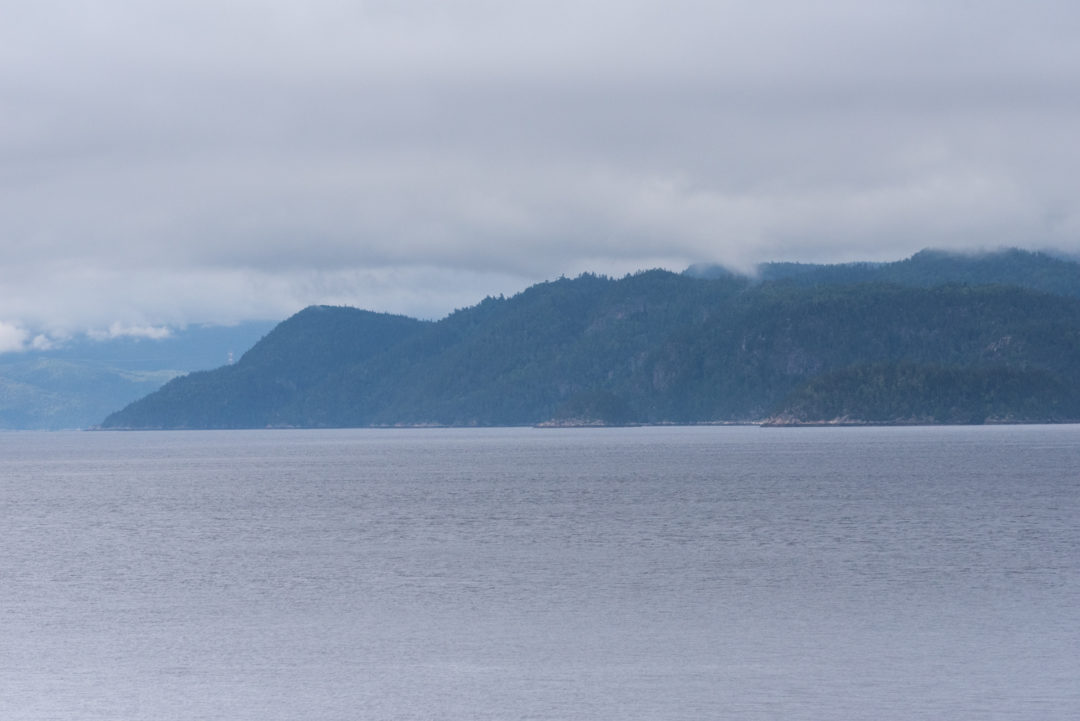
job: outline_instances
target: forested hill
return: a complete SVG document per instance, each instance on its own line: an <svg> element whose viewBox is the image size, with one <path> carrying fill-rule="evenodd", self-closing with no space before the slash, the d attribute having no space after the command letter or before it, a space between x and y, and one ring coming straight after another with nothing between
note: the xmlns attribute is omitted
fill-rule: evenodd
<svg viewBox="0 0 1080 721"><path fill-rule="evenodd" d="M757 282L731 275L712 279L650 270L617 280L590 275L538 284L511 298L491 298L434 323L346 308L312 307L285 321L233 365L179 378L104 420L105 428L237 428L279 426L329 427L383 425L511 425L543 423L663 423L775 420L781 422L956 422L1080 420L1080 299L1008 285L803 284L789 280Z"/></svg>

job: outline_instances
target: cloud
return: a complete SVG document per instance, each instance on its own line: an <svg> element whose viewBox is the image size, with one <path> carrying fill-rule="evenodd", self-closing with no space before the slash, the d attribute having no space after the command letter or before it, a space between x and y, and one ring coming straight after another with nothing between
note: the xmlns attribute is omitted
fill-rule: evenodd
<svg viewBox="0 0 1080 721"><path fill-rule="evenodd" d="M62 341L62 339L51 337L44 334L38 334L33 337L29 344L29 348L38 351L46 351L56 348Z"/></svg>
<svg viewBox="0 0 1080 721"><path fill-rule="evenodd" d="M172 327L181 327L203 318L222 325L252 319L279 320L312 303L346 305L425 318L439 318L455 308L472 305L488 294L512 294L526 287L528 278L491 272L473 272L412 265L399 267L299 271L288 273L259 271L247 268L229 269L182 268L178 269L148 269L135 274L125 270L85 268L54 268L42 278L18 278L0 268L0 284L9 291L0 302L1 312L25 318L27 326L44 329L57 343L82 332L101 339L121 336L164 337ZM101 307L110 308L115 321L102 327ZM28 333L10 324L12 338L25 342ZM69 302L71 297L92 297L94 302L80 305Z"/></svg>
<svg viewBox="0 0 1080 721"><path fill-rule="evenodd" d="M975 11L959 2L854 3L624 1L495 3L487 0L305 3L185 0L18 3L0 0L5 20L0 32L0 199L0 316L32 328L144 327L286 314L307 303L335 299L429 316L566 272L606 272L714 261L743 266L774 259L837 260L898 258L928 246L959 248L1013 245L1080 250L1080 222L1073 176L1078 163L1080 9L1051 0L1029 7L991 0Z"/></svg>
<svg viewBox="0 0 1080 721"><path fill-rule="evenodd" d="M21 351L25 349L26 341L28 337L28 333L24 330L13 324L0 321L0 354L4 353Z"/></svg>
<svg viewBox="0 0 1080 721"><path fill-rule="evenodd" d="M92 338L99 340L112 339L126 337L156 340L167 338L173 334L170 328L161 326L128 325L117 322L113 322L107 330L90 329L87 334Z"/></svg>

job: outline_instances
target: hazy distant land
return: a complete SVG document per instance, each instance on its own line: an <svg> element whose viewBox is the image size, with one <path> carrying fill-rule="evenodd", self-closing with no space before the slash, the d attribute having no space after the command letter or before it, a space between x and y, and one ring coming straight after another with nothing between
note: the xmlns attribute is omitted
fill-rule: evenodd
<svg viewBox="0 0 1080 721"><path fill-rule="evenodd" d="M157 389L168 380L195 370L214 368L229 362L230 353L237 358L273 327L274 323L257 321L228 326L193 326L173 330L162 337L123 336L101 339L84 336L72 339L58 347L0 354L0 429L77 429L97 424L108 413Z"/></svg>

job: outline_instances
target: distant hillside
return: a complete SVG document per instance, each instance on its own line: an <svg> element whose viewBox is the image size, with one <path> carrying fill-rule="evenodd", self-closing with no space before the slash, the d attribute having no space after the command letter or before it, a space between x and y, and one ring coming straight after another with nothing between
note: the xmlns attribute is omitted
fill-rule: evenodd
<svg viewBox="0 0 1080 721"><path fill-rule="evenodd" d="M48 358L31 358L0 364L0 429L46 429L50 430L88 427L98 419L103 411L115 405L118 398L136 398L153 391L178 373L169 371L146 371L136 372L105 368Z"/></svg>
<svg viewBox="0 0 1080 721"><path fill-rule="evenodd" d="M729 274L712 280L654 270L616 280L590 275L539 284L511 298L491 298L433 323L345 308L311 307L284 322L232 366L182 377L105 419L104 428L237 428L279 426L329 427L407 424L508 425L543 423L639 423L781 420L788 422L918 422L1055 421L1080 419L1080 299L1006 284L1007 278L981 273L988 285L968 285L947 270L953 257L922 254L912 259L925 279L936 267L947 284L808 283L779 280L756 282Z"/></svg>
<svg viewBox="0 0 1080 721"><path fill-rule="evenodd" d="M0 429L66 429L85 428L98 423L104 415L155 390L172 378L194 370L218 367L228 362L231 353L238 357L274 327L273 323L250 322L232 326L193 326L175 331L165 338L121 337L100 339L87 336L72 338L57 348L0 354Z"/></svg>
<svg viewBox="0 0 1080 721"><path fill-rule="evenodd" d="M165 337L155 338L126 335L106 338L84 335L71 338L57 347L42 351L32 351L0 357L0 359L16 357L56 359L77 364L84 363L130 371L153 371L169 369L185 372L219 367L237 359L277 325L278 321L247 321L232 325L193 324L182 328L173 328Z"/></svg>

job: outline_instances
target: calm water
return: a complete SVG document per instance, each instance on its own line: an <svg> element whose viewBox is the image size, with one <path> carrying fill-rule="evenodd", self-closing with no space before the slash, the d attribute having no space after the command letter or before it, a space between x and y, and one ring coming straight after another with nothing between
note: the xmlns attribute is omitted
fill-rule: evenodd
<svg viewBox="0 0 1080 721"><path fill-rule="evenodd" d="M1080 719L1080 426L1032 427L766 429L738 427L545 430L541 429L0 434L0 719L476 719L676 720L681 719Z"/></svg>

